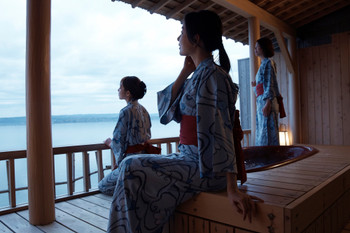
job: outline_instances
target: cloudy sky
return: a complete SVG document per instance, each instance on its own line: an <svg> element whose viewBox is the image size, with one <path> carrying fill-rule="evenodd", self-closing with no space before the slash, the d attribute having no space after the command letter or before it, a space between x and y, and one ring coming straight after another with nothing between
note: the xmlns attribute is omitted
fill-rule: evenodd
<svg viewBox="0 0 350 233"><path fill-rule="evenodd" d="M146 11L120 2L107 0L52 0L51 39L51 75L52 115L117 113L126 105L125 101L118 99L117 91L120 79L125 76L130 75L137 76L146 83L148 91L144 98L140 102L152 113L157 113L157 102L156 93L175 80L182 66L184 57L180 57L177 38L181 30L180 22L168 19L157 14L151 14ZM26 0L0 0L0 117L6 117L25 116L25 50L26 16ZM247 58L249 54L248 47L230 40L224 39L224 45L230 57L232 68L231 75L237 83L237 59Z"/></svg>

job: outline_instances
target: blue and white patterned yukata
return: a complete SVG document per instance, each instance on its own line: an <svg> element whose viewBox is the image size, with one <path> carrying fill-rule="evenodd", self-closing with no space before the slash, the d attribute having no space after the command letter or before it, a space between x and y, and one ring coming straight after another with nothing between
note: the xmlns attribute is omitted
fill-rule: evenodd
<svg viewBox="0 0 350 233"><path fill-rule="evenodd" d="M124 159L126 155L125 152L129 146L143 143L147 141L151 138L151 122L149 114L145 108L135 100L136 101L131 101L120 111L119 116L117 123L113 132L113 137L111 145L114 155L116 159L116 163L119 167L120 162Z"/></svg>
<svg viewBox="0 0 350 233"><path fill-rule="evenodd" d="M277 82L276 75L276 68L275 64L273 60L268 58L264 58L261 63L260 67L256 75L256 85L263 83L263 95L257 96L256 103L256 134L255 145L258 146L279 145L279 134L278 119L279 107L276 96L280 95ZM262 110L265 105L267 99L271 99L271 111L268 117L265 117Z"/></svg>
<svg viewBox="0 0 350 233"><path fill-rule="evenodd" d="M173 103L170 103L172 84L158 94L158 106L161 123L166 124L173 120L180 123L182 115L196 116L197 124L198 147L193 145L179 145L180 152L167 155L152 155L148 154L132 155L125 158L117 169L112 172L110 176L101 181L104 186L115 187L110 213L108 232L129 233L151 233L162 232L162 227L168 220L177 206L202 191L211 191L224 189L226 185L226 172L237 173L232 129L233 129L233 117L238 89L237 85L232 83L231 78L209 58L203 61L196 69L192 77L185 82L178 96Z"/></svg>

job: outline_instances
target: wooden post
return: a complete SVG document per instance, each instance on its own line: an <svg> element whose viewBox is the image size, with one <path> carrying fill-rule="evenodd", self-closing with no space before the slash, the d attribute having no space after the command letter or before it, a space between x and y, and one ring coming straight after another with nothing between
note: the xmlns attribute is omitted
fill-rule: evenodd
<svg viewBox="0 0 350 233"><path fill-rule="evenodd" d="M288 84L289 89L288 93L289 109L289 136L290 144L300 143L300 137L301 128L300 121L301 117L300 104L300 100L299 81L298 72L288 73L289 85ZM296 43L296 37L288 38L288 48L291 58L294 67L297 67Z"/></svg>
<svg viewBox="0 0 350 233"><path fill-rule="evenodd" d="M27 33L26 56L26 96L27 130L27 153L28 175L28 188L29 220L32 225L43 225L51 223L55 220L55 202L54 191L53 168L52 138L51 131L51 115L50 82L50 35L51 13L51 0L27 0Z"/></svg>
<svg viewBox="0 0 350 233"><path fill-rule="evenodd" d="M257 56L255 56L254 50L257 39L259 39L260 35L260 25L258 19L255 17L250 17L249 19L248 17L249 35L249 39L250 61L250 81L255 81L255 77L259 67L259 60ZM254 90L255 89L251 88L251 145L254 146L255 144L256 119L256 99L255 95Z"/></svg>

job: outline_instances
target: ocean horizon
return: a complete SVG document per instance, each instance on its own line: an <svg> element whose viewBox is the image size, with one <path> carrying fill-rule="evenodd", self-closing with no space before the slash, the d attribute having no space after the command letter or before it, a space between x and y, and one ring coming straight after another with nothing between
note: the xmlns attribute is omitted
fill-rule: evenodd
<svg viewBox="0 0 350 233"><path fill-rule="evenodd" d="M62 115L52 116L52 147L82 145L102 143L106 138L111 137L118 118L118 114L79 114L75 115ZM4 117L0 119L0 152L22 150L26 150L26 117ZM172 122L166 125L160 123L158 114L150 114L152 126L151 129L152 138L156 138L175 137L179 136L179 124ZM27 187L27 164L26 159L15 159L15 182L16 188ZM65 155L55 155L55 178L56 182L62 182L67 180L66 167L66 159ZM0 190L7 190L8 184L6 170L6 160L0 160ZM82 157L81 153L76 153L75 159L76 169L75 176L78 177L82 175ZM16 191L16 198L17 204L28 203L27 190ZM8 193L2 193L0 196L0 209L9 205ZM56 196L67 194L67 189L66 185L56 185ZM103 166L110 165L110 152L106 149L103 153ZM97 188L98 179L96 174L91 176L91 184L93 188ZM90 156L90 168L92 172L97 169L94 159L94 156ZM76 181L76 191L83 190L83 180ZM106 169L105 175L110 172Z"/></svg>

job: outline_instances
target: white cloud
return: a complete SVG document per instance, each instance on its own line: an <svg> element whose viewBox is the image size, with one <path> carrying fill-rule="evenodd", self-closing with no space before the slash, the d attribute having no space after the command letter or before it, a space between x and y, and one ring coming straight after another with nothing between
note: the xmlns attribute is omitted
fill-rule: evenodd
<svg viewBox="0 0 350 233"><path fill-rule="evenodd" d="M164 16L149 13L144 10L119 2L88 0L81 1L61 0L52 1L51 54L51 77L52 115L71 114L100 113L115 113L125 106L125 102L118 99L117 91L120 79L125 76L130 75L138 76L146 83L148 91L146 95L140 102L152 113L157 113L156 92L175 80L182 66L183 58L179 55L177 38L181 29L181 24L173 20L166 20ZM1 11L0 18L0 75L0 117L17 116L23 116L25 112L25 19L26 1L22 0L20 6L17 1L0 1L0 7ZM233 69L232 76L237 76L237 59L248 57L248 50L239 43L224 40L225 46L230 57Z"/></svg>

